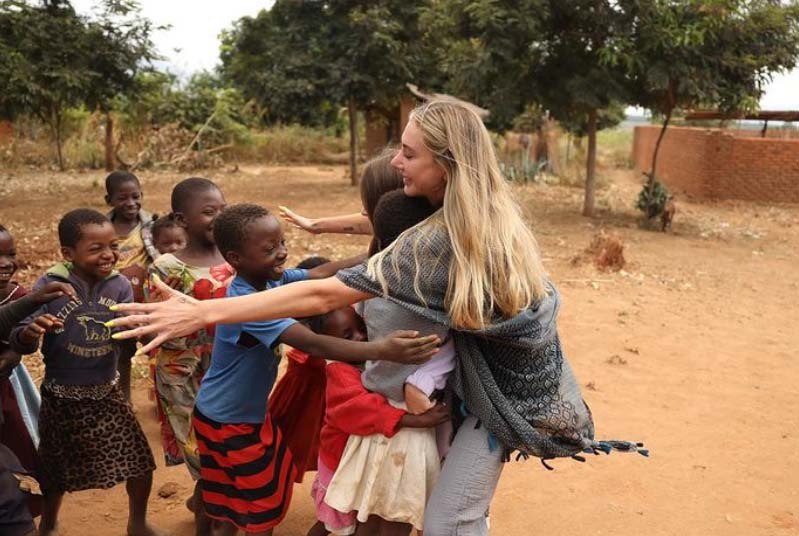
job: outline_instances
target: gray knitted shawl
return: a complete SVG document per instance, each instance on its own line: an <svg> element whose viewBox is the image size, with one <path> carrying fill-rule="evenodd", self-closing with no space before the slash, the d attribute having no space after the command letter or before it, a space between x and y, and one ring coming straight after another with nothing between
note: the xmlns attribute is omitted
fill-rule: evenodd
<svg viewBox="0 0 799 536"><path fill-rule="evenodd" d="M451 325L445 302L452 252L448 234L441 226L425 237L415 228L383 258L383 268L388 284L388 299L424 317L452 328L459 364L451 381L457 394L464 402L466 407L506 449L506 459L514 449L524 456L533 455L544 460L559 457L573 457L581 461L580 452L608 452L613 448L621 450L638 450L636 445L625 442L600 442L594 440L594 427L590 410L582 398L579 387L561 348L556 322L560 299L557 289L548 282L548 295L542 302L510 319L499 319L482 330L465 331ZM384 295L380 284L367 275L366 263L338 273L337 277L349 287L378 296ZM414 249L422 266L416 282L425 301L421 300L414 289L416 268Z"/></svg>

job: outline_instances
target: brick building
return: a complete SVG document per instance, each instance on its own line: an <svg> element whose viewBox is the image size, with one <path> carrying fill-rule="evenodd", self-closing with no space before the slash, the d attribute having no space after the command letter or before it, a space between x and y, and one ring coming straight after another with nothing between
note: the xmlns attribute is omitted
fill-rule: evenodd
<svg viewBox="0 0 799 536"><path fill-rule="evenodd" d="M661 144L657 167L658 178L673 192L702 198L723 199L735 199L766 202L784 202L799 203L799 138L748 137L760 135L758 131L732 131L705 128L669 127ZM640 172L650 171L653 151L660 129L658 125L634 127L633 160L635 169Z"/></svg>

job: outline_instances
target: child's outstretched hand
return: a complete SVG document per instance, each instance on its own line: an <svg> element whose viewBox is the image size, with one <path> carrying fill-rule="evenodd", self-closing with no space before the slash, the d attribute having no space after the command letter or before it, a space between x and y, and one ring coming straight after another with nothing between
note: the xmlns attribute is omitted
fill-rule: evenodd
<svg viewBox="0 0 799 536"><path fill-rule="evenodd" d="M70 284L56 281L53 281L46 284L31 294L32 299L39 304L44 304L63 296L69 296L75 299L76 295L74 288Z"/></svg>
<svg viewBox="0 0 799 536"><path fill-rule="evenodd" d="M318 234L318 230L313 225L314 221L308 218L295 213L285 206L279 206L279 214L282 219L288 223L298 228L314 234Z"/></svg>
<svg viewBox="0 0 799 536"><path fill-rule="evenodd" d="M416 415L409 413L404 414L400 421L401 427L412 428L428 428L436 426L451 419L450 408L444 403L438 403L422 414Z"/></svg>
<svg viewBox="0 0 799 536"><path fill-rule="evenodd" d="M18 337L20 341L25 344L31 344L35 342L47 332L63 327L63 322L51 314L45 314L36 318L21 331Z"/></svg>
<svg viewBox="0 0 799 536"><path fill-rule="evenodd" d="M419 333L415 331L394 331L390 336L375 342L377 349L375 359L413 364L425 363L437 352L441 341L437 335L430 335L423 337L419 337Z"/></svg>

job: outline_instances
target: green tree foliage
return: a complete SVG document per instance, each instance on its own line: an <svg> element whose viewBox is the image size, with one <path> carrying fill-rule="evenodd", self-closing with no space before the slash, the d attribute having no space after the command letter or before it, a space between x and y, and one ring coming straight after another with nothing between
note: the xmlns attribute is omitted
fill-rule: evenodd
<svg viewBox="0 0 799 536"><path fill-rule="evenodd" d="M431 29L438 50L441 67L450 79L449 88L457 94L465 95L491 110L490 123L496 128L507 128L513 119L529 104L536 103L549 110L554 118L573 123L585 122L589 142L586 166L586 191L583 213L589 215L593 214L596 164L596 134L599 110L608 109L612 103L627 101L625 72L621 67L604 61L605 51L629 31L630 17L616 2L591 0L525 0L521 2L506 0L434 0L425 12L424 19Z"/></svg>
<svg viewBox="0 0 799 536"><path fill-rule="evenodd" d="M204 130L195 147L199 149L216 146L225 143L245 143L249 141L249 128L256 124L256 117L237 89L225 86L216 74L204 71L194 74L183 84L173 74L157 72L143 73L136 79L140 89L134 98L120 98L117 102L117 110L121 113L125 125L133 131L173 124L180 128L195 134Z"/></svg>
<svg viewBox="0 0 799 536"><path fill-rule="evenodd" d="M307 125L333 124L342 105L348 107L350 123L352 179L356 181L355 158L357 151L357 110L369 107L390 114L396 109L398 97L404 90L405 82L426 79L434 64L432 56L424 51L418 19L418 5L398 0L342 0L335 2L299 2L292 0L278 0L271 9L262 11L255 17L243 17L223 37L222 56L222 74L255 103L264 122L295 122Z"/></svg>
<svg viewBox="0 0 799 536"><path fill-rule="evenodd" d="M486 124L497 130L505 130L511 127L514 119L525 111L526 106L537 103L539 82L533 69L543 61L546 53L542 35L546 2L542 0L431 0L420 12L427 54L435 60L443 77L444 89L448 92L472 101L491 111Z"/></svg>
<svg viewBox="0 0 799 536"><path fill-rule="evenodd" d="M151 23L137 16L137 4L126 0L105 0L100 18L90 19L78 15L66 0L49 0L35 6L21 1L9 0L0 4L0 114L9 119L25 113L36 116L49 127L55 142L59 167L63 169L62 141L64 112L67 108L83 106L104 111L109 110L114 95L135 90L135 75L142 65L155 57L150 39Z"/></svg>
<svg viewBox="0 0 799 536"><path fill-rule="evenodd" d="M657 182L656 168L658 151L674 110L700 106L717 107L723 111L744 110L755 107L773 73L793 68L799 55L799 3L770 0L647 0L622 3L635 17L628 36L617 41L615 48L608 50L605 58L607 65L624 65L630 80L630 102L648 108L663 118L663 125L653 153L651 169L647 175L647 193L641 199L650 200L658 206L642 208L648 217L655 217L662 209L664 195L655 195L662 188Z"/></svg>
<svg viewBox="0 0 799 536"><path fill-rule="evenodd" d="M223 32L220 55L222 64L221 70L224 80L239 89L244 98L253 102L262 121L267 124L282 123L299 123L305 125L328 125L335 121L338 110L337 88L332 84L330 61L331 57L326 41L328 19L324 3L278 0L270 10L263 10L254 17L244 17L238 20L231 29Z"/></svg>

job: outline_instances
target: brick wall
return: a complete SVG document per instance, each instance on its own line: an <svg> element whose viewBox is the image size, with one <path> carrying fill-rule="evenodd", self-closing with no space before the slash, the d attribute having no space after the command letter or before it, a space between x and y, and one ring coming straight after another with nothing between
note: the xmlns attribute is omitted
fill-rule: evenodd
<svg viewBox="0 0 799 536"><path fill-rule="evenodd" d="M799 203L799 139L780 139L741 137L719 129L679 127L669 127L662 142L657 165L658 178L674 193L706 198L733 199L772 202L788 202ZM640 172L647 171L651 168L652 153L660 130L659 126L639 126L634 128L633 157L635 169Z"/></svg>

